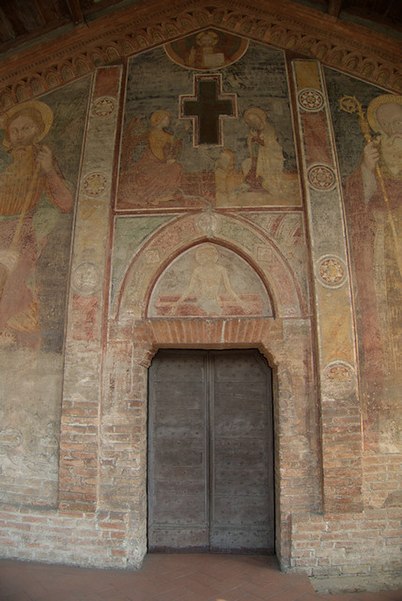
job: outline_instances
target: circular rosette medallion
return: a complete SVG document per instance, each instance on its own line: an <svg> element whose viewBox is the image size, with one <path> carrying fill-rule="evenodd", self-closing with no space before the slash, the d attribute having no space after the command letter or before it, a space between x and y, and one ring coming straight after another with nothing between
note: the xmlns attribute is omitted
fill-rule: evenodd
<svg viewBox="0 0 402 601"><path fill-rule="evenodd" d="M107 184L107 180L106 176L102 173L96 172L98 173L91 173L86 176L83 181L83 190L85 194L92 197L96 197L102 194L106 190Z"/></svg>
<svg viewBox="0 0 402 601"><path fill-rule="evenodd" d="M72 275L72 285L75 291L84 296L89 296L95 293L99 289L100 283L100 275L97 266L91 262L83 262L76 267Z"/></svg>
<svg viewBox="0 0 402 601"><path fill-rule="evenodd" d="M339 288L345 283L347 274L345 263L338 257L327 255L322 257L317 261L316 274L322 285L329 288Z"/></svg>
<svg viewBox="0 0 402 601"><path fill-rule="evenodd" d="M324 106L324 98L322 93L318 90L311 88L305 88L299 91L298 98L299 106L304 110L310 112L316 112L321 110Z"/></svg>
<svg viewBox="0 0 402 601"><path fill-rule="evenodd" d="M98 117L103 118L111 116L114 112L116 107L116 100L112 97L107 96L103 96L97 98L94 102L92 108L92 113Z"/></svg>
<svg viewBox="0 0 402 601"><path fill-rule="evenodd" d="M318 164L310 167L307 174L309 185L314 189L318 191L330 191L335 187L336 183L336 178L335 173L333 169L327 165L322 164Z"/></svg>
<svg viewBox="0 0 402 601"><path fill-rule="evenodd" d="M344 361L339 360L329 363L324 369L324 374L326 378L330 381L335 382L351 382L354 374L354 368L348 363Z"/></svg>

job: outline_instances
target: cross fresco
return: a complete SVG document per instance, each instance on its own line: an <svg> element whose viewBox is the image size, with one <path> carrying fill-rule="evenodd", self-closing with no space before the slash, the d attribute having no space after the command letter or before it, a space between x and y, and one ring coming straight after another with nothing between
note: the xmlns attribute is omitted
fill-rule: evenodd
<svg viewBox="0 0 402 601"><path fill-rule="evenodd" d="M185 118L191 118L193 122L194 140L194 145L198 146L201 144L222 145L222 117L237 117L236 104L236 94L224 94L222 91L222 78L220 74L211 76L195 76L194 86L196 92L194 96L182 96L180 99L180 117Z"/></svg>
<svg viewBox="0 0 402 601"><path fill-rule="evenodd" d="M271 206L300 206L301 198L291 116L286 68L282 51L245 42L235 36L212 30L206 30L170 45L152 50L130 59L122 139L116 207L117 211L159 211L214 207L249 208Z"/></svg>

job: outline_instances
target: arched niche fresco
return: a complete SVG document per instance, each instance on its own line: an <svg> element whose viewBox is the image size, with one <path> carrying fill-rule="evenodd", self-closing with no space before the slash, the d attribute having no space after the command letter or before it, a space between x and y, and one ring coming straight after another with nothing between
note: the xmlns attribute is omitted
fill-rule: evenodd
<svg viewBox="0 0 402 601"><path fill-rule="evenodd" d="M209 242L222 255L223 266L228 270L230 261L225 258L235 259L232 269L237 265L250 277L250 270L255 271L254 278L260 278L259 290L265 289L269 291L265 296L265 303L253 309L251 304L248 308L249 313L240 307L213 316L232 315L251 315L256 314L268 317L301 317L307 315L307 302L299 287L292 269L273 241L255 225L239 218L218 213L204 212L184 217L180 217L166 225L160 227L142 246L128 264L112 309L114 316L121 325L130 323L134 319L140 319L147 316L146 308L150 305L150 316L167 316L157 303L156 297L161 287L159 280L170 264L186 250L191 260L186 276L183 268L183 277L190 284L193 262L196 261L194 246ZM234 289L241 295L241 287L237 290L235 284ZM175 268L180 269L180 260ZM263 298L261 291L256 294ZM174 292L177 296L179 286ZM182 261L187 260L183 254ZM257 280L253 279L256 287Z"/></svg>

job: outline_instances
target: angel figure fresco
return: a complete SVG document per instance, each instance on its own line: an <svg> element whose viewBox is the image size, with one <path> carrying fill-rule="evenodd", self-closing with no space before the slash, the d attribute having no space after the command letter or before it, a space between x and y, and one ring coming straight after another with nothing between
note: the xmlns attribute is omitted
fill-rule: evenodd
<svg viewBox="0 0 402 601"><path fill-rule="evenodd" d="M183 175L183 168L178 160L182 144L181 140L170 130L171 116L167 110L156 110L150 115L149 126L144 128L143 122L135 116L130 122L123 140L123 156L120 176L119 195L119 206L125 208L154 205L168 201L177 200L181 197L181 186ZM137 161L132 161L132 153L141 145L145 147Z"/></svg>
<svg viewBox="0 0 402 601"><path fill-rule="evenodd" d="M47 243L47 239L55 224L57 213L70 211L73 205L73 196L61 173L49 146L41 143L51 128L53 121L53 112L47 104L35 100L15 106L2 115L1 127L4 131L3 145L8 152L8 163L0 174L0 346L20 345L32 348L40 348L40 329L39 312L40 292L35 275L37 262Z"/></svg>

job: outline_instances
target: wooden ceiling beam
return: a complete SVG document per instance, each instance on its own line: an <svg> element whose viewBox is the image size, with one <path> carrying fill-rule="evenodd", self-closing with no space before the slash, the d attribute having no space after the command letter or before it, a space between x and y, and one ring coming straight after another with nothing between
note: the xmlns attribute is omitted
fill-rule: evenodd
<svg viewBox="0 0 402 601"><path fill-rule="evenodd" d="M342 0L329 0L328 9L328 14L334 17L339 18L342 6Z"/></svg>
<svg viewBox="0 0 402 601"><path fill-rule="evenodd" d="M390 11L394 4L394 0L389 0L389 1L384 13L384 16L387 17Z"/></svg>
<svg viewBox="0 0 402 601"><path fill-rule="evenodd" d="M84 17L82 9L80 2L80 0L67 0L67 5L69 9L74 24L78 24L83 22L84 21Z"/></svg>

